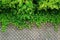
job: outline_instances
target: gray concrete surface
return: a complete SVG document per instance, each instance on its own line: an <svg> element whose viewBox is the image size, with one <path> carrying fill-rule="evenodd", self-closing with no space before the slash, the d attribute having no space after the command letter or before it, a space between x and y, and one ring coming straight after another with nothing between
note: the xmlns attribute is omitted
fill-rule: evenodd
<svg viewBox="0 0 60 40"><path fill-rule="evenodd" d="M44 24L40 26L42 26L41 29L36 28L35 26L31 28L33 29L29 30L29 29L18 30L13 26L11 25L8 27L7 32L2 33L4 32L0 32L0 40L60 40L60 30L57 32L54 31L52 24L48 24L50 23L46 24L44 26Z"/></svg>

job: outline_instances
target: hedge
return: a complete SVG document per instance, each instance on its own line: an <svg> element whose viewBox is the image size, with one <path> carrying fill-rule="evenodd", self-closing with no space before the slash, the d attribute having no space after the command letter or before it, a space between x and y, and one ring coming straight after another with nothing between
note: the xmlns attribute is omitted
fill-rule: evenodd
<svg viewBox="0 0 60 40"><path fill-rule="evenodd" d="M60 0L39 0L38 3L39 5L39 9L45 9L49 8L54 9L54 8L58 10L60 7Z"/></svg>
<svg viewBox="0 0 60 40"><path fill-rule="evenodd" d="M10 25L10 23L16 26L16 28L20 29L27 28L31 29L33 24L35 24L39 29L41 24L42 23L47 23L48 22L53 23L55 31L56 30L58 29L58 26L57 26L60 22L60 11L59 13L60 9L60 0L1 0L0 3L0 21L2 24L1 31L6 31L6 29L9 23Z"/></svg>

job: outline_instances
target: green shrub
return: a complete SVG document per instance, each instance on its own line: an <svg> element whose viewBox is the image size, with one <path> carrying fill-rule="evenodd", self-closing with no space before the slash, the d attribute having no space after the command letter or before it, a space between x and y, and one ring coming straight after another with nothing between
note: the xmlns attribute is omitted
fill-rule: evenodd
<svg viewBox="0 0 60 40"><path fill-rule="evenodd" d="M39 7L37 8L41 10L42 9L46 9L50 8L53 9L57 9L57 11L60 7L60 0L39 0L38 3Z"/></svg>
<svg viewBox="0 0 60 40"><path fill-rule="evenodd" d="M2 31L6 31L6 29L8 25L8 24L12 23L14 25L19 29L27 28L31 29L31 28L34 22L39 29L42 22L43 23L50 22L54 24L52 25L56 25L54 27L56 31L58 29L57 25L60 23L59 19L60 21L60 14L59 10L60 8L60 4L59 0L55 1L57 0L1 0L0 3L0 21L2 24Z"/></svg>

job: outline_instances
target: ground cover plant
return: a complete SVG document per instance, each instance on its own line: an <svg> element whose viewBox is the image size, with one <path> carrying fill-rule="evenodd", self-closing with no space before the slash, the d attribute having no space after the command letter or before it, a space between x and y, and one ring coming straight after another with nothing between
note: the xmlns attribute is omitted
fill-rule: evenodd
<svg viewBox="0 0 60 40"><path fill-rule="evenodd" d="M2 24L1 31L6 31L6 29L9 23L10 25L10 23L16 26L16 28L20 29L27 28L31 29L33 23L35 23L38 28L40 28L41 23L44 23L49 22L53 24L54 25L54 29L57 30L58 28L58 26L57 26L60 22L60 0L0 0L0 21Z"/></svg>

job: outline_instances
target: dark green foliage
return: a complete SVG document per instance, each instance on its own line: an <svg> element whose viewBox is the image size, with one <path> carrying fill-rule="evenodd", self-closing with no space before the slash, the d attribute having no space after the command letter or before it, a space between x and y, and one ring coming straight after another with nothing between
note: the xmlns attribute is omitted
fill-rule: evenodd
<svg viewBox="0 0 60 40"><path fill-rule="evenodd" d="M60 22L60 11L59 13L60 7L60 1L59 0L55 1L57 0L1 0L0 3L0 21L2 24L2 31L6 31L6 29L8 25L8 24L12 23L14 25L19 29L21 29L26 28L31 29L33 23L35 23L38 28L40 28L41 23L44 23L49 22L53 23L55 30L59 29L58 28L58 26L57 26Z"/></svg>

